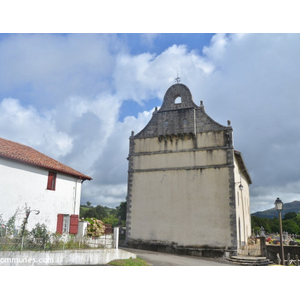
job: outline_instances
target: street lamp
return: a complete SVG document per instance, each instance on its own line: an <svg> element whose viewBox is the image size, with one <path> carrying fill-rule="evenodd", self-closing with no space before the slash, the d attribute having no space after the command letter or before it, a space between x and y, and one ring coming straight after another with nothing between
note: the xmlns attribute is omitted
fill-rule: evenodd
<svg viewBox="0 0 300 300"><path fill-rule="evenodd" d="M283 242L282 227L282 223L281 212L283 208L283 203L278 197L275 202L275 206L279 214L279 218L280 232L280 239L281 255L282 265L284 265L284 251Z"/></svg>

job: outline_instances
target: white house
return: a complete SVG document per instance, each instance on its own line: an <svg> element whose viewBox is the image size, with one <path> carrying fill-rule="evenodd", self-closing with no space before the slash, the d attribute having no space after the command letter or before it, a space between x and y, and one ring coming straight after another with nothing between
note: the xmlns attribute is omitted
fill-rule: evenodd
<svg viewBox="0 0 300 300"><path fill-rule="evenodd" d="M0 138L0 189L1 193L0 204L0 214L5 222L16 213L16 229L19 229L25 216L25 207L31 211L26 228L30 230L38 223L45 224L50 232L65 233L76 234L78 229L78 219L80 207L81 189L82 183L86 180L92 180L92 178L77 171L39 152L32 148L15 142Z"/></svg>

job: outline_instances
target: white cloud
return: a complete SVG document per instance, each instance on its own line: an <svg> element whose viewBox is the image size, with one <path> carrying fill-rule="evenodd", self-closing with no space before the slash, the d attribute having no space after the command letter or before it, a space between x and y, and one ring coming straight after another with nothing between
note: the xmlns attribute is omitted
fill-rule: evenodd
<svg viewBox="0 0 300 300"><path fill-rule="evenodd" d="M218 34L213 37L211 44L203 49L188 50L187 46L174 44L161 53L155 54L150 52L132 55L128 46L122 44L116 35L27 35L11 35L0 41L0 99L0 136L29 145L92 177L94 181L83 184L83 201L90 201L94 204L115 205L126 198L127 158L129 147L129 137L132 130L136 133L146 125L151 117L151 111L140 112L136 118L136 112L129 113L121 123L118 118L122 104L128 98L142 104L153 98L162 98L178 73L182 80L190 89L197 105L203 99L206 111L212 118L225 125L230 118L234 131L235 147L241 151L253 180L251 191L253 212L256 208L265 209L272 207L277 196L287 202L297 200L300 175L299 167L300 129L299 66L300 34ZM161 39L149 35L142 37L150 43L155 43Z"/></svg>
<svg viewBox="0 0 300 300"><path fill-rule="evenodd" d="M50 156L56 159L69 153L72 149L72 139L64 132L57 129L54 121L50 118L38 113L36 109L31 106L27 107L22 106L19 100L10 98L5 98L0 103L1 118L0 119L1 137L25 144L41 151L42 150Z"/></svg>

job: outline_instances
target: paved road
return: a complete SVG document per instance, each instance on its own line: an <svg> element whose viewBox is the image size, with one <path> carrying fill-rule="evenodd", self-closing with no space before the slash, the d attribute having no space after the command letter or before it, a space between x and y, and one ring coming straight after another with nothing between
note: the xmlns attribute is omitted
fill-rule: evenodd
<svg viewBox="0 0 300 300"><path fill-rule="evenodd" d="M120 248L123 250L136 254L139 258L143 259L149 263L154 266L239 266L230 262L223 258L213 258L215 259L190 256L179 255L149 251L137 249L129 248Z"/></svg>

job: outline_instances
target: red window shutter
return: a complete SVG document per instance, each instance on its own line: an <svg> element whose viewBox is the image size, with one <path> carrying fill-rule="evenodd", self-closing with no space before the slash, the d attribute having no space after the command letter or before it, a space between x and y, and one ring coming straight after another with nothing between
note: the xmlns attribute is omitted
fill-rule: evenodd
<svg viewBox="0 0 300 300"><path fill-rule="evenodd" d="M50 190L55 190L56 180L56 173L52 172L49 172L48 174L48 178L47 189Z"/></svg>
<svg viewBox="0 0 300 300"><path fill-rule="evenodd" d="M64 215L62 214L58 214L57 217L57 228L56 233L58 234L62 234L63 226L63 221Z"/></svg>
<svg viewBox="0 0 300 300"><path fill-rule="evenodd" d="M53 177L53 173L49 172L48 174L48 178L47 189L51 189L52 185Z"/></svg>
<svg viewBox="0 0 300 300"><path fill-rule="evenodd" d="M69 233L72 234L77 234L78 232L78 226L79 220L78 215L71 215L70 218L70 224Z"/></svg>

